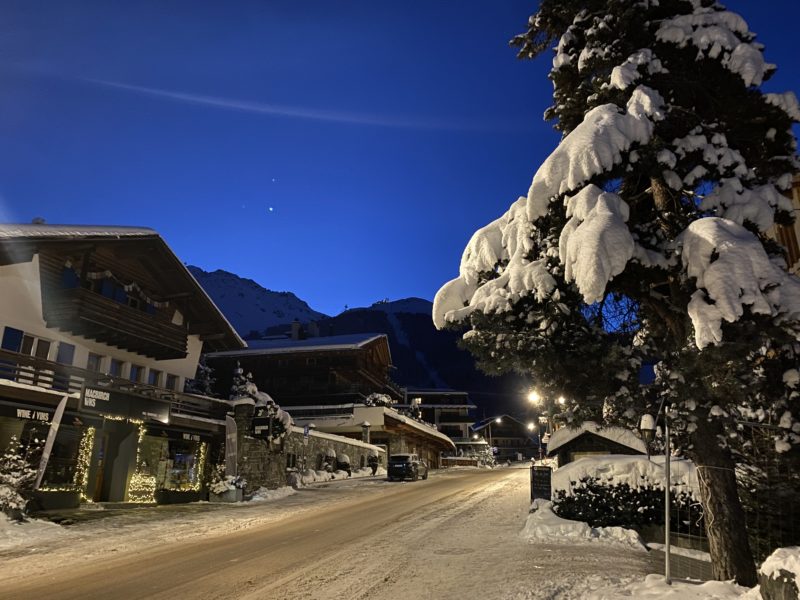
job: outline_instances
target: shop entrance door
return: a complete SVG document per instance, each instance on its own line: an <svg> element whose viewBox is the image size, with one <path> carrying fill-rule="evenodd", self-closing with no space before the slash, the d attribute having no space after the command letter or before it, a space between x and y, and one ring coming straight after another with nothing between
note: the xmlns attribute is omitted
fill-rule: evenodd
<svg viewBox="0 0 800 600"><path fill-rule="evenodd" d="M135 469L136 454L138 441L138 428L133 424L123 421L115 421L106 419L97 436L96 473L93 500L99 502L125 502L129 479Z"/></svg>

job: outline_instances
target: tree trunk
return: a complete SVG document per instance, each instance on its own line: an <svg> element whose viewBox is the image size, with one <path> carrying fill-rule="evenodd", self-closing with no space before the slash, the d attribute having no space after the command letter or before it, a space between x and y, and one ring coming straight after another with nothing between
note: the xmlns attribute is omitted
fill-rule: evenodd
<svg viewBox="0 0 800 600"><path fill-rule="evenodd" d="M693 448L694 460L697 465L701 498L712 563L712 570L715 580L735 580L740 586L754 587L757 583L757 574L746 530L744 513L738 493L733 461L728 451L720 448L717 436L723 432L718 423L701 420L693 436Z"/></svg>

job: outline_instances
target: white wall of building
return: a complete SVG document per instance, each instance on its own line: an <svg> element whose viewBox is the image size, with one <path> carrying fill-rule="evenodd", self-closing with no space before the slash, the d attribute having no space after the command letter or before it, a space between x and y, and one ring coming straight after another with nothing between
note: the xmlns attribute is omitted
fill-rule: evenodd
<svg viewBox="0 0 800 600"><path fill-rule="evenodd" d="M6 327L16 328L34 336L54 342L65 342L75 346L73 366L86 369L89 352L102 356L101 372L107 372L112 358L124 362L122 374L126 379L129 375L131 363L147 368L143 381L147 383L150 369L156 369L162 373L159 385L164 386L166 374L177 375L179 379L176 389L182 391L184 379L194 377L202 349L202 342L196 334L188 336L187 357L182 359L158 360L114 347L89 339L46 327L43 316L38 254L31 262L0 266L0 340ZM52 344L48 359L55 360L58 344ZM182 322L182 315L177 316Z"/></svg>

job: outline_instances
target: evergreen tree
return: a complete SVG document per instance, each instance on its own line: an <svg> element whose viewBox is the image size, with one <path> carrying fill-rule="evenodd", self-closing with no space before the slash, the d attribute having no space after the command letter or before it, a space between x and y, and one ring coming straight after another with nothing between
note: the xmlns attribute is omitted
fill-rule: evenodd
<svg viewBox="0 0 800 600"><path fill-rule="evenodd" d="M800 281L787 272L782 248L765 235L775 223L791 224L791 203L784 195L798 166L791 124L800 120L795 94L765 94L759 87L774 71L743 19L712 0L543 0L526 33L512 40L524 58L535 58L558 41L553 62L554 104L545 114L563 134L562 141L535 174L527 196L519 199L501 218L475 233L464 253L459 276L439 290L434 305L435 325L467 324L464 342L489 372L517 370L571 399L567 414L576 421L589 415L633 424L647 402L663 398L683 451L697 463L715 577L753 586L756 580L734 468L748 461L749 428L768 425L775 460L792 460L800 437L797 358L800 351ZM656 385L641 389L635 376L643 358L660 359Z"/></svg>
<svg viewBox="0 0 800 600"><path fill-rule="evenodd" d="M213 369L207 365L205 356L202 356L198 364L196 374L194 379L187 380L185 386L186 393L192 393L211 397L215 396L213 388L216 381L213 375Z"/></svg>
<svg viewBox="0 0 800 600"><path fill-rule="evenodd" d="M229 397L230 400L234 400L248 397L256 401L258 390L252 379L252 373L245 373L237 360L237 365L234 371L233 379Z"/></svg>
<svg viewBox="0 0 800 600"><path fill-rule="evenodd" d="M20 521L24 516L27 501L22 494L25 490L30 489L37 475L37 469L30 464L23 447L18 441L16 437L12 436L8 446L0 458L0 513L5 513L7 517Z"/></svg>

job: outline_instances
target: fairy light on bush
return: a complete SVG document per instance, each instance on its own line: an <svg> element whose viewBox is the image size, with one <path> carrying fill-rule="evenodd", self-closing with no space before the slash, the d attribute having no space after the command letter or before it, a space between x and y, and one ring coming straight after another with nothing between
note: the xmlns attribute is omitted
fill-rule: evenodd
<svg viewBox="0 0 800 600"><path fill-rule="evenodd" d="M133 419L127 419L127 421L138 426L138 435L136 457L136 469L131 478L128 487L128 500L132 502L151 503L155 501L156 479L155 477L141 471L141 449L143 440L147 430L144 421Z"/></svg>
<svg viewBox="0 0 800 600"><path fill-rule="evenodd" d="M84 432L80 443L75 473L73 481L75 486L80 493L82 501L87 502L93 501L86 495L86 488L88 480L88 476L94 444L95 432L95 427L88 427Z"/></svg>
<svg viewBox="0 0 800 600"><path fill-rule="evenodd" d="M198 457L195 463L195 479L190 488L193 491L199 491L202 486L203 473L204 473L207 456L207 452L208 444L202 441L199 445Z"/></svg>

